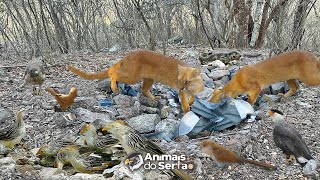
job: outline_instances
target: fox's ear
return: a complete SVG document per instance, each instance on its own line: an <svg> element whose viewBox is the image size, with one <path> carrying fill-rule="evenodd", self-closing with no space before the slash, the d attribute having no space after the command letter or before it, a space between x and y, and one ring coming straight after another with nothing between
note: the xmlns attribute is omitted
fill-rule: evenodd
<svg viewBox="0 0 320 180"><path fill-rule="evenodd" d="M178 64L178 79L181 79L185 71L186 67L184 67Z"/></svg>
<svg viewBox="0 0 320 180"><path fill-rule="evenodd" d="M194 72L194 76L200 76L201 70L201 69L202 68L199 67L195 68Z"/></svg>

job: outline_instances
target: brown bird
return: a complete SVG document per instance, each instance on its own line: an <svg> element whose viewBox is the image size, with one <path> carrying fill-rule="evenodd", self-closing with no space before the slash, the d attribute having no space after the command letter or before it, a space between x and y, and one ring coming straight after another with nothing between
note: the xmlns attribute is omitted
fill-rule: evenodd
<svg viewBox="0 0 320 180"><path fill-rule="evenodd" d="M42 85L45 79L44 68L44 62L39 60L33 60L28 63L26 67L24 77L25 83L23 86L27 83L30 84L39 86L39 89L37 93L36 91L36 87L33 88L33 95L41 95L42 93L41 85Z"/></svg>
<svg viewBox="0 0 320 180"><path fill-rule="evenodd" d="M60 92L52 88L46 88L46 92L47 91L52 95L54 96L60 106L61 111L64 111L70 107L74 102L74 100L77 96L77 89L74 87L73 86L70 90L69 94L60 94Z"/></svg>
<svg viewBox="0 0 320 180"><path fill-rule="evenodd" d="M103 131L107 131L114 135L114 137L118 139L120 143L123 147L127 154L128 155L132 155L130 154L139 152L137 153L148 154L146 153L161 155L165 154L165 152L158 146L154 143L143 136L142 136L136 131L128 125L125 121L121 120L116 120L116 121L108 123L102 130ZM176 169L170 169L175 175L181 179L186 180L194 179L191 177L186 173L180 170Z"/></svg>
<svg viewBox="0 0 320 180"><path fill-rule="evenodd" d="M200 142L200 145L201 151L209 155L218 165L218 167L222 168L226 166L227 164L236 163L250 163L256 165L272 170L276 170L277 168L278 167L265 163L256 161L243 158L239 156L225 147L222 146L213 141L209 140L204 140Z"/></svg>
<svg viewBox="0 0 320 180"><path fill-rule="evenodd" d="M307 145L304 141L302 137L296 129L285 122L284 114L280 111L275 109L271 109L268 113L269 117L270 116L273 121L275 126L273 131L273 135L274 141L277 147L278 147L289 157L287 161L288 162L292 160L294 156L299 164L303 167L309 160L314 159L311 155L311 153Z"/></svg>

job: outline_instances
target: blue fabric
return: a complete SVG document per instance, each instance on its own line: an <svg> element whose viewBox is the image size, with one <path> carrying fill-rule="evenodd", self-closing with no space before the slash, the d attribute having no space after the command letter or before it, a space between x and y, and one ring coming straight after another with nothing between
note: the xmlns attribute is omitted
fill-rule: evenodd
<svg viewBox="0 0 320 180"><path fill-rule="evenodd" d="M133 89L132 89L130 85L126 84L120 83L117 82L117 86L121 89L121 93L125 95L133 96L137 96L137 92Z"/></svg>
<svg viewBox="0 0 320 180"><path fill-rule="evenodd" d="M219 103L212 103L204 100L200 100L196 98L195 101L191 107L191 111L192 111L196 114L201 117L200 120L196 126L198 127L196 128L201 128L202 126L202 130L214 131L220 131L238 124L240 123L242 119L241 119L239 114L236 108L232 102L232 101L231 97Z"/></svg>

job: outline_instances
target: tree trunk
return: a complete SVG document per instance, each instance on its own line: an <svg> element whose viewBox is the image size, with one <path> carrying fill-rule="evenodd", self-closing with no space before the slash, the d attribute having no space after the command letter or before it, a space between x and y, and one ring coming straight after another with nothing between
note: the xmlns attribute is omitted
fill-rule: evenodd
<svg viewBox="0 0 320 180"><path fill-rule="evenodd" d="M282 7L286 5L286 2L289 0L282 0L275 5L272 9L270 13L268 18L267 19L268 10L270 6L270 0L266 0L266 2L263 9L262 18L260 26L259 34L257 40L255 44L255 48L261 48L263 44L265 35L270 24L270 23L280 9Z"/></svg>
<svg viewBox="0 0 320 180"><path fill-rule="evenodd" d="M256 12L255 10L253 21L254 23L251 37L250 44L251 47L254 47L254 45L257 40L259 31L261 26L260 25L262 22L261 18L262 16L262 7L264 3L264 0L257 0L256 5Z"/></svg>
<svg viewBox="0 0 320 180"><path fill-rule="evenodd" d="M133 3L141 18L144 23L144 24L147 29L149 36L149 49L151 50L155 50L156 43L155 38L155 37L149 24L147 21L147 20L141 9L142 8L140 4L140 0L133 0Z"/></svg>
<svg viewBox="0 0 320 180"><path fill-rule="evenodd" d="M292 31L292 35L291 42L289 46L290 51L291 50L297 48L301 42L304 32L304 27L305 21L307 17L308 13L309 5L313 2L310 0L299 0L299 4L298 5L297 10L294 17L294 25ZM315 1L314 2L312 6L314 5ZM310 9L312 8L311 6Z"/></svg>

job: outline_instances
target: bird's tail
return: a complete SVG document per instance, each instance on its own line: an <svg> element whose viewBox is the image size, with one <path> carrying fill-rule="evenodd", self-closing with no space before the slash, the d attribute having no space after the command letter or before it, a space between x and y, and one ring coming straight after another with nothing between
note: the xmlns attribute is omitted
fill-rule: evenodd
<svg viewBox="0 0 320 180"><path fill-rule="evenodd" d="M192 180L193 178L191 176L184 172L180 170L175 169L171 169L172 172L178 177L183 180Z"/></svg>
<svg viewBox="0 0 320 180"><path fill-rule="evenodd" d="M270 170L276 170L277 168L277 167L270 164L269 164L262 162L252 160L246 159L242 159L242 162L253 164L258 166L266 168Z"/></svg>
<svg viewBox="0 0 320 180"><path fill-rule="evenodd" d="M91 73L87 73L78 69L74 67L69 65L67 68L72 72L85 79L88 80L100 79L104 79L110 76L109 75L108 69L105 70L101 72Z"/></svg>

